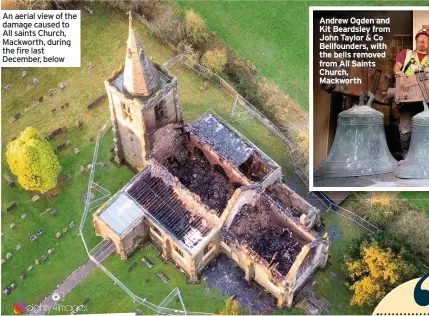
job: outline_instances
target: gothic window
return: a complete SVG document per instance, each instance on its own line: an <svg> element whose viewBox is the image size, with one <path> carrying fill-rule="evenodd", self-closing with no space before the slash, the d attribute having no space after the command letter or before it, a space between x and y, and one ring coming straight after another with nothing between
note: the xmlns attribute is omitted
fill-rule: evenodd
<svg viewBox="0 0 429 316"><path fill-rule="evenodd" d="M124 119L128 119L131 123L132 121L132 117L131 110L129 106L123 103L121 103L122 113Z"/></svg>
<svg viewBox="0 0 429 316"><path fill-rule="evenodd" d="M165 106L164 102L160 102L160 103L156 105L154 111L155 109L155 116L156 122L162 122L162 121L166 116L165 110Z"/></svg>
<svg viewBox="0 0 429 316"><path fill-rule="evenodd" d="M152 228L155 233L159 236L161 237L162 235L161 231L156 227L154 225Z"/></svg>
<svg viewBox="0 0 429 316"><path fill-rule="evenodd" d="M183 251L180 249L175 245L173 245L173 249L182 257L184 256Z"/></svg>
<svg viewBox="0 0 429 316"><path fill-rule="evenodd" d="M215 244L212 242L210 242L204 249L204 255L208 253L211 249L215 248Z"/></svg>

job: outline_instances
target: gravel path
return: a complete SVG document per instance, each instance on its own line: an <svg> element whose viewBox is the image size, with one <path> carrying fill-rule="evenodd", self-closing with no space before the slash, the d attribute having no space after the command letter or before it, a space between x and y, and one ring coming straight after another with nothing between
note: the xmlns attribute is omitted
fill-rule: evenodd
<svg viewBox="0 0 429 316"><path fill-rule="evenodd" d="M62 282L62 283L58 285L57 289L44 299L40 304L40 308L34 309L29 315L43 315L49 311L57 302L61 303L66 295L74 288L78 285L96 268L96 264L92 261L89 258L84 264L77 269ZM105 245L98 250L94 255L94 257L97 261L101 262L116 250L115 249L114 244L110 242ZM54 300L53 297L57 297L61 297L58 300Z"/></svg>

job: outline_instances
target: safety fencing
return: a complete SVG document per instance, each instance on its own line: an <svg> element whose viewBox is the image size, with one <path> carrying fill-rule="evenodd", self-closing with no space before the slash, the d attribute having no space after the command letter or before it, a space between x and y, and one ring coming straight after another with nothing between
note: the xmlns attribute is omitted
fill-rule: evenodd
<svg viewBox="0 0 429 316"><path fill-rule="evenodd" d="M201 315L213 315L209 313L193 312L187 311L180 292L178 288L173 289L167 297L158 305L149 302L146 298L142 298L136 295L122 282L105 267L101 262L105 257L106 252L112 251L108 248L112 246L111 242L103 240L97 245L93 249L89 250L84 235L84 227L89 211L95 207L91 203L96 201L91 201L92 191L94 189L103 194L103 198L105 199L111 196L110 192L94 181L95 172L97 165L99 149L102 138L105 135L112 125L112 121L109 119L99 132L96 140L93 158L91 165L87 192L84 210L79 228L79 236L80 234L84 246L90 260L115 282L113 283L119 286L126 294L130 296L133 301L142 305L159 314ZM182 309L177 309L167 308L168 304L178 296Z"/></svg>

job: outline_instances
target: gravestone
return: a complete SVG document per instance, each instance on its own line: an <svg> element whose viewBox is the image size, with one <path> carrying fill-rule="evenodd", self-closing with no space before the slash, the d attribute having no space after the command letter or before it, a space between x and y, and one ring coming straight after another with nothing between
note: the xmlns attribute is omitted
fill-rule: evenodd
<svg viewBox="0 0 429 316"><path fill-rule="evenodd" d="M88 170L91 170L92 166L91 164L88 164L87 167Z"/></svg>
<svg viewBox="0 0 429 316"><path fill-rule="evenodd" d="M60 238L61 234L61 232L57 232L56 234L56 238Z"/></svg>
<svg viewBox="0 0 429 316"><path fill-rule="evenodd" d="M37 103L32 103L31 107L33 108L37 106Z"/></svg>
<svg viewBox="0 0 429 316"><path fill-rule="evenodd" d="M71 143L70 139L69 141L68 139L65 144L67 146L69 146Z"/></svg>
<svg viewBox="0 0 429 316"><path fill-rule="evenodd" d="M11 187L15 187L15 183L11 177L10 177L6 172L3 176L6 181L7 181L9 186Z"/></svg>
<svg viewBox="0 0 429 316"><path fill-rule="evenodd" d="M15 226L15 224L13 223L12 224L11 222L10 227L12 230Z"/></svg>
<svg viewBox="0 0 429 316"><path fill-rule="evenodd" d="M16 208L17 204L17 202L12 202L6 209L7 212L11 211L12 209Z"/></svg>
<svg viewBox="0 0 429 316"><path fill-rule="evenodd" d="M5 86L2 91L3 92L11 88L12 86L12 84L9 84Z"/></svg>
<svg viewBox="0 0 429 316"><path fill-rule="evenodd" d="M43 232L42 228L41 230L40 228L37 232L38 235L40 236Z"/></svg>
<svg viewBox="0 0 429 316"><path fill-rule="evenodd" d="M90 138L90 142L93 142L95 138L94 136Z"/></svg>
<svg viewBox="0 0 429 316"><path fill-rule="evenodd" d="M71 227L72 229L75 225L73 221L69 224L70 229Z"/></svg>
<svg viewBox="0 0 429 316"><path fill-rule="evenodd" d="M20 274L20 279L23 280L24 280L26 276L27 275L23 274L21 276Z"/></svg>
<svg viewBox="0 0 429 316"><path fill-rule="evenodd" d="M36 265L39 265L40 263L38 259L36 259L35 262Z"/></svg>
<svg viewBox="0 0 429 316"><path fill-rule="evenodd" d="M169 280L167 276L166 276L162 273L157 273L158 277L165 283L169 283Z"/></svg>
<svg viewBox="0 0 429 316"><path fill-rule="evenodd" d="M5 259L1 259L1 264L3 264L7 261Z"/></svg>
<svg viewBox="0 0 429 316"><path fill-rule="evenodd" d="M47 254L43 254L41 258L43 262L44 261L47 259Z"/></svg>
<svg viewBox="0 0 429 316"><path fill-rule="evenodd" d="M32 242L36 240L38 238L34 235L31 235L30 237L30 241L32 241Z"/></svg>
<svg viewBox="0 0 429 316"><path fill-rule="evenodd" d="M40 82L38 78L33 78L33 84L36 85Z"/></svg>
<svg viewBox="0 0 429 316"><path fill-rule="evenodd" d="M32 197L32 201L34 202L40 199L40 196L38 195L36 195Z"/></svg>
<svg viewBox="0 0 429 316"><path fill-rule="evenodd" d="M93 62L89 62L88 67L90 69L94 68L95 64Z"/></svg>
<svg viewBox="0 0 429 316"><path fill-rule="evenodd" d="M9 260L12 256L12 254L11 253L7 253L6 255L6 259Z"/></svg>
<svg viewBox="0 0 429 316"><path fill-rule="evenodd" d="M69 103L65 103L64 106L66 109L69 108Z"/></svg>
<svg viewBox="0 0 429 316"><path fill-rule="evenodd" d="M205 91L208 87L209 85L208 81L205 81L201 87L200 88L201 91Z"/></svg>
<svg viewBox="0 0 429 316"><path fill-rule="evenodd" d="M63 105L59 107L62 109L60 110L64 110L64 105Z"/></svg>
<svg viewBox="0 0 429 316"><path fill-rule="evenodd" d="M75 123L75 125L77 128L81 128L83 125L84 124L80 121L78 119Z"/></svg>
<svg viewBox="0 0 429 316"><path fill-rule="evenodd" d="M21 78L24 78L27 74L28 73L24 70L21 75Z"/></svg>
<svg viewBox="0 0 429 316"><path fill-rule="evenodd" d="M152 267L153 269L153 264L145 257L144 256L141 260L147 267L151 269Z"/></svg>
<svg viewBox="0 0 429 316"><path fill-rule="evenodd" d="M80 172L83 173L85 171L85 167L81 166L80 168Z"/></svg>
<svg viewBox="0 0 429 316"><path fill-rule="evenodd" d="M15 283L12 283L10 286L10 287L12 290L16 288L17 287Z"/></svg>
<svg viewBox="0 0 429 316"><path fill-rule="evenodd" d="M18 244L16 247L16 250L19 251L22 247L22 246Z"/></svg>
<svg viewBox="0 0 429 316"><path fill-rule="evenodd" d="M66 226L64 229L63 227L63 233L66 233L68 230Z"/></svg>
<svg viewBox="0 0 429 316"><path fill-rule="evenodd" d="M39 99L39 103L44 101L44 97L42 95Z"/></svg>
<svg viewBox="0 0 429 316"><path fill-rule="evenodd" d="M48 141L53 139L55 137L51 134L50 133L47 137L46 135L46 138Z"/></svg>
<svg viewBox="0 0 429 316"><path fill-rule="evenodd" d="M15 141L17 138L17 136L13 136L11 139L11 141Z"/></svg>
<svg viewBox="0 0 429 316"><path fill-rule="evenodd" d="M57 212L58 211L54 210L49 214L54 217L57 215Z"/></svg>
<svg viewBox="0 0 429 316"><path fill-rule="evenodd" d="M51 109L51 112L52 114L56 112L56 108L52 108L54 109Z"/></svg>
<svg viewBox="0 0 429 316"><path fill-rule="evenodd" d="M54 90L52 88L48 90L48 95L51 96L54 94Z"/></svg>
<svg viewBox="0 0 429 316"><path fill-rule="evenodd" d="M131 265L127 268L128 273L129 272L137 265L136 261L133 261Z"/></svg>
<svg viewBox="0 0 429 316"><path fill-rule="evenodd" d="M9 295L11 291L9 289L5 289L3 292L4 295L7 296Z"/></svg>
<svg viewBox="0 0 429 316"><path fill-rule="evenodd" d="M28 271L30 271L34 268L33 267L31 264L28 268Z"/></svg>
<svg viewBox="0 0 429 316"><path fill-rule="evenodd" d="M52 253L56 250L54 248L50 248L49 250L48 248L48 253L49 255L54 254Z"/></svg>
<svg viewBox="0 0 429 316"><path fill-rule="evenodd" d="M80 153L80 149L79 148L75 148L74 151L75 154L79 154Z"/></svg>
<svg viewBox="0 0 429 316"><path fill-rule="evenodd" d="M27 216L28 215L24 213L21 215L21 219L25 219Z"/></svg>
<svg viewBox="0 0 429 316"><path fill-rule="evenodd" d="M59 85L59 89L64 89L67 85L65 83L61 82Z"/></svg>
<svg viewBox="0 0 429 316"><path fill-rule="evenodd" d="M16 121L21 118L22 118L22 114L18 112L19 113L17 113L11 118L9 122L12 123Z"/></svg>

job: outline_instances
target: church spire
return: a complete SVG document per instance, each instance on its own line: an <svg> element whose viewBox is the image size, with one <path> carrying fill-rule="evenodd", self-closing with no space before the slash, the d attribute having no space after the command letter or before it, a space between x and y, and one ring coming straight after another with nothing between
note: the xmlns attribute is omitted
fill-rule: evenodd
<svg viewBox="0 0 429 316"><path fill-rule="evenodd" d="M124 87L126 91L134 96L148 96L152 94L152 92L158 88L158 72L149 58L144 51L141 39L138 35L133 22L131 11L129 11L129 31L125 63L124 76Z"/></svg>

